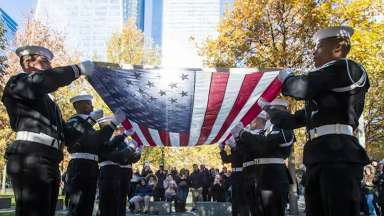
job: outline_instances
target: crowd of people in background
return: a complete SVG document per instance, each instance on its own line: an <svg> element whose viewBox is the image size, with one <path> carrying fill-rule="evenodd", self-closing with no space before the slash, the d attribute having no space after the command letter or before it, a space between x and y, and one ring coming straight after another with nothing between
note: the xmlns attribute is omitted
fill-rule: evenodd
<svg viewBox="0 0 384 216"><path fill-rule="evenodd" d="M166 170L163 165L160 165L158 170L154 173L148 163L145 163L141 172L137 169L134 171L131 183L129 206L132 211L139 212L141 211L145 213L149 211L149 204L150 200L159 201L166 201L171 203L170 207L174 206L176 212L184 212L189 192L191 192L193 206L193 210L197 201L203 201L226 202L230 202L231 197L230 193L231 187L231 182L230 180L231 172L225 167L221 170L213 168L208 169L204 164L198 165L194 163L192 171L183 168L178 171L176 167L172 167L170 170Z"/></svg>

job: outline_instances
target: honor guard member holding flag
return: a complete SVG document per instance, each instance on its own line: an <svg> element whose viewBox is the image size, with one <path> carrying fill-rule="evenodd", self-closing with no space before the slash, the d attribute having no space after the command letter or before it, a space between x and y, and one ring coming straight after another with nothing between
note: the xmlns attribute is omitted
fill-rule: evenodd
<svg viewBox="0 0 384 216"><path fill-rule="evenodd" d="M282 129L270 124L265 130L264 134L254 133L251 131L245 129L239 130L235 127L233 130L233 135L238 141L239 148L246 149L254 153L253 158L254 158L253 163L255 167L256 181L256 191L258 192L260 204L258 203L260 215L267 216L285 216L285 209L288 199L289 184L292 182L287 168L284 161L289 157L294 140L294 134L292 130ZM280 99L275 99L271 104L272 107L286 111L287 101ZM241 128L241 124L239 124L238 128Z"/></svg>
<svg viewBox="0 0 384 216"><path fill-rule="evenodd" d="M104 116L102 110L93 111L92 96L82 92L81 94L70 99L77 113L71 117L65 125L75 138L70 142L66 143L71 159L68 165L67 171L68 179L69 209L68 215L91 216L93 211L94 203L99 172L98 161L98 154L103 151L113 150L115 146L110 146L111 142L108 142L117 126L119 124L123 121L125 117L123 113L116 113L115 117L111 118L108 124L103 127L99 130L95 130L92 126Z"/></svg>
<svg viewBox="0 0 384 216"><path fill-rule="evenodd" d="M279 78L283 83L282 90L283 94L305 102L305 108L293 114L278 111L267 106L266 109L272 117L272 123L281 128L292 129L306 126L308 137L308 141L304 148L304 163L307 167L306 204L308 216L358 216L360 211L360 185L363 173L363 167L369 162L369 158L357 139L354 135L354 131L358 126L358 121L363 111L365 96L369 88L368 75L363 66L356 62L346 58L351 48L350 39L354 31L351 27L341 26L322 29L313 36L316 46L313 54L316 69L302 75L293 75L288 69L280 71Z"/></svg>
<svg viewBox="0 0 384 216"><path fill-rule="evenodd" d="M16 215L29 216L39 216L54 215L59 190L60 174L58 164L63 158L63 143L71 139L71 134L66 132L60 110L56 103L52 100L49 94L55 91L60 87L68 85L82 74L89 75L93 72L94 67L93 63L88 61L75 65L52 68L50 61L55 57L52 52L46 48L38 46L25 46L17 49L16 53L20 58L20 62L23 72L13 76L8 80L2 97L2 101L6 108L8 113L12 130L16 132L16 138L11 144L7 146L5 157L7 158L7 172L11 179L16 201Z"/></svg>
<svg viewBox="0 0 384 216"><path fill-rule="evenodd" d="M256 167L254 162L255 156L257 153L246 147L245 145L239 144L238 149L244 156L244 161L242 165L243 168L244 184L246 194L245 194L248 207L250 208L251 215L255 215L257 216L261 214L260 197L260 192L258 192L256 188L257 182L257 176L255 170ZM267 118L267 113L263 110L250 124L248 130L252 132L253 134L257 134L264 135Z"/></svg>
<svg viewBox="0 0 384 216"><path fill-rule="evenodd" d="M228 140L227 143L231 148L231 153L232 154L228 155L224 148L225 147L223 143L219 144L220 151L220 155L223 163L231 163L232 169L231 179L232 191L232 216L249 216L249 208L247 205L246 194L246 190L244 182L243 171L244 153L240 152L236 146L236 142L234 141Z"/></svg>
<svg viewBox="0 0 384 216"><path fill-rule="evenodd" d="M110 142L111 142L110 146L114 146L113 151L105 152L100 152L99 163L100 170L99 181L99 194L100 200L99 204L100 216L115 216L126 215L122 213L122 207L127 203L123 203L121 196L123 195L122 191L121 170L120 166L129 164L136 155L136 143L133 141L129 143L126 139L129 134L130 136L130 131L125 131L120 134L113 137Z"/></svg>
<svg viewBox="0 0 384 216"><path fill-rule="evenodd" d="M135 152L133 153L129 159L129 160L128 164L120 164L121 174L121 194L122 192L121 201L122 205L121 206L121 215L126 215L126 211L127 197L129 193L129 191L131 187L130 183L133 175L132 164L137 162L140 160L142 152L144 148L143 144L139 146L134 140L132 140L128 142L124 142L125 146L123 145L122 144L122 148L128 148L130 144L130 142L134 142L136 146Z"/></svg>

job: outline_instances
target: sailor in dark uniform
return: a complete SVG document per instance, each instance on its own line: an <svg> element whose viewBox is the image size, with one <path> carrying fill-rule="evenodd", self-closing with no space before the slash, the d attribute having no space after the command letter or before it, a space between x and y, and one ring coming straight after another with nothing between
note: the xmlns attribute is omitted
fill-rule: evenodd
<svg viewBox="0 0 384 216"><path fill-rule="evenodd" d="M220 155L223 163L231 163L232 169L231 179L232 197L232 216L249 216L249 208L247 205L246 188L244 183L243 170L244 155L236 147L236 142L230 142L229 140L228 144L231 148L231 154L229 155L224 149L225 146L223 144L219 144L220 151Z"/></svg>
<svg viewBox="0 0 384 216"><path fill-rule="evenodd" d="M121 194L122 192L121 199L121 204L122 202L121 209L122 215L126 215L126 210L127 198L130 191L129 191L131 187L130 183L132 178L133 171L132 169L132 165L140 160L142 151L144 146L140 146L136 144L136 148L135 152L131 156L128 163L126 164L120 164L121 176ZM129 146L129 142L128 142L123 143L127 146L124 147L126 148ZM136 142L133 140L131 140L131 142Z"/></svg>
<svg viewBox="0 0 384 216"><path fill-rule="evenodd" d="M292 114L265 107L272 119L272 123L281 128L292 129L306 126L308 137L308 141L304 148L304 163L307 168L306 176L307 182L305 193L307 212L308 216L321 215L354 216L359 215L360 207L360 187L363 171L363 166L369 162L366 152L359 143L358 139L354 135L354 131L358 126L359 119L363 111L365 96L369 88L368 75L363 66L352 60L346 58L351 47L350 38L353 33L353 29L346 26L327 28L319 31L313 36L316 43L314 54L315 69L303 75L293 75L288 69L280 71L279 78L283 83L282 90L283 94L305 102L305 108Z"/></svg>
<svg viewBox="0 0 384 216"><path fill-rule="evenodd" d="M294 135L292 130L284 130L270 124L268 128L265 128L264 134L255 133L246 129L241 130L237 137L234 136L238 141L239 148L246 149L255 153L253 163L255 167L256 179L256 191L258 192L261 215L268 216L285 216L285 209L288 199L289 183L290 185L291 180L284 160L289 157L294 140ZM287 103L285 100L277 99L270 104L273 108L286 110Z"/></svg>
<svg viewBox="0 0 384 216"><path fill-rule="evenodd" d="M130 135L128 131L125 131L119 135L114 136L111 140L111 146L115 146L114 151L103 152L99 153L100 157L99 158L100 175L99 176L99 197L100 199L99 204L100 216L125 216L125 213L122 212L122 208L127 204L123 203L122 196L123 195L122 191L121 170L120 166L130 164L136 156L136 145L134 141L127 142L127 136Z"/></svg>
<svg viewBox="0 0 384 216"><path fill-rule="evenodd" d="M261 215L260 192L258 192L256 187L257 183L257 176L255 170L255 166L254 162L255 156L258 153L250 150L252 149L243 148L246 146L241 144L237 146L238 151L244 155L244 160L242 165L243 169L244 183L245 194L247 205L250 211L251 215L256 216ZM261 112L250 124L248 129L253 133L256 134L264 135L264 130L267 119L267 112Z"/></svg>
<svg viewBox="0 0 384 216"><path fill-rule="evenodd" d="M34 46L25 46L17 49L16 53L20 58L20 63L24 72L11 77L7 83L2 97L2 101L6 108L8 113L12 130L16 132L16 139L7 148L5 156L7 159L7 172L11 179L16 201L16 215L34 215L39 216L54 215L58 195L60 179L60 174L58 164L63 158L63 142L71 138L64 128L64 124L60 110L56 103L51 99L49 94L55 91L60 87L68 85L82 74L89 75L94 71L94 67L93 63L88 61L75 65L52 68L50 62L53 57L52 52L44 47Z"/></svg>
<svg viewBox="0 0 384 216"><path fill-rule="evenodd" d="M70 142L66 143L71 157L67 170L68 178L69 210L68 215L91 216L93 211L94 203L99 172L98 161L98 153L103 152L111 151L116 147L110 145L115 143L108 142L117 126L119 124L123 121L125 117L123 113L116 113L115 117L109 119L109 124L103 126L99 124L101 128L100 130L94 130L93 125L103 117L102 110L93 111L92 100L92 96L84 93L74 97L70 100L73 104L77 114L73 115L66 124L66 126L76 138Z"/></svg>

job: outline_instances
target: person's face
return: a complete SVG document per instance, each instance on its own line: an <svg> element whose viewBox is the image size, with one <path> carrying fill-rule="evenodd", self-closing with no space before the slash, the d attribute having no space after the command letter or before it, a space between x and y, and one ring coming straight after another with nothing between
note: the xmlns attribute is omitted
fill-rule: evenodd
<svg viewBox="0 0 384 216"><path fill-rule="evenodd" d="M254 119L251 123L251 125L250 125L252 130L258 129L262 129L266 126L265 125L266 120L262 118L258 118Z"/></svg>
<svg viewBox="0 0 384 216"><path fill-rule="evenodd" d="M26 62L27 70L33 71L40 70L47 70L52 68L50 61L45 56L35 55L35 56L34 60L27 60Z"/></svg>
<svg viewBox="0 0 384 216"><path fill-rule="evenodd" d="M140 181L140 184L144 186L145 184L145 180L144 179Z"/></svg>
<svg viewBox="0 0 384 216"><path fill-rule="evenodd" d="M337 44L333 40L333 39L328 38L326 39L320 40L316 45L313 54L313 58L315 65L315 67L320 67L326 63L336 58L337 48Z"/></svg>
<svg viewBox="0 0 384 216"><path fill-rule="evenodd" d="M168 182L169 181L173 180L172 175L168 175L167 178Z"/></svg>
<svg viewBox="0 0 384 216"><path fill-rule="evenodd" d="M80 114L84 114L88 115L92 112L94 108L93 109L92 101L77 101L75 107L76 105L76 111Z"/></svg>
<svg viewBox="0 0 384 216"><path fill-rule="evenodd" d="M197 171L198 170L198 166L196 165L194 165L193 168L194 171Z"/></svg>

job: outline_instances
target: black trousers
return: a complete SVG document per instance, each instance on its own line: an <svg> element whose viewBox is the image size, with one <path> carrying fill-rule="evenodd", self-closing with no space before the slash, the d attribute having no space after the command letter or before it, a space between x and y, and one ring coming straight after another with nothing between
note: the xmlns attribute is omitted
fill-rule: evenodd
<svg viewBox="0 0 384 216"><path fill-rule="evenodd" d="M244 183L244 179L242 173L233 173L232 176L232 198L231 196L232 202L232 215L235 216L249 216L249 213L250 215L248 204L247 206L248 201L246 197L246 191L247 189L245 184Z"/></svg>
<svg viewBox="0 0 384 216"><path fill-rule="evenodd" d="M99 197L100 199L99 204L100 216L123 216L121 211L122 207L122 201L121 194L122 196L121 186L121 182L119 177L121 174L120 166L116 165L107 165L100 168L99 189Z"/></svg>
<svg viewBox="0 0 384 216"><path fill-rule="evenodd" d="M67 171L68 179L68 189L69 203L68 216L91 216L93 211L96 192L97 184L97 177L99 172L98 167L98 162L84 159L76 159L70 161L68 167Z"/></svg>
<svg viewBox="0 0 384 216"><path fill-rule="evenodd" d="M202 191L202 195L203 201L211 201L211 196L209 196L210 190L209 192L210 188L211 187L204 186Z"/></svg>
<svg viewBox="0 0 384 216"><path fill-rule="evenodd" d="M59 191L60 175L57 161L53 161L42 156L34 155L13 154L8 155L7 168L7 172L11 180L16 200L16 216L54 216Z"/></svg>
<svg viewBox="0 0 384 216"><path fill-rule="evenodd" d="M165 199L164 195L165 191L166 190L162 187L156 187L155 189L155 193L154 200L157 201L164 201Z"/></svg>
<svg viewBox="0 0 384 216"><path fill-rule="evenodd" d="M127 198L130 193L130 187L131 189L130 183L132 176L132 169L130 168L120 168L121 183L121 215L126 215L126 212Z"/></svg>
<svg viewBox="0 0 384 216"><path fill-rule="evenodd" d="M363 174L363 166L359 164L337 163L331 164L318 164L314 166L308 166L306 172L307 178L305 196L307 216L356 216L360 215L360 201L361 195L360 186Z"/></svg>
<svg viewBox="0 0 384 216"><path fill-rule="evenodd" d="M258 191L260 198L260 205L259 209L261 209L262 214L260 215L269 216L284 216L285 214L285 210L288 199L288 189L289 185L287 183L286 186L282 187L278 186L276 188L270 189L264 189L260 188Z"/></svg>

